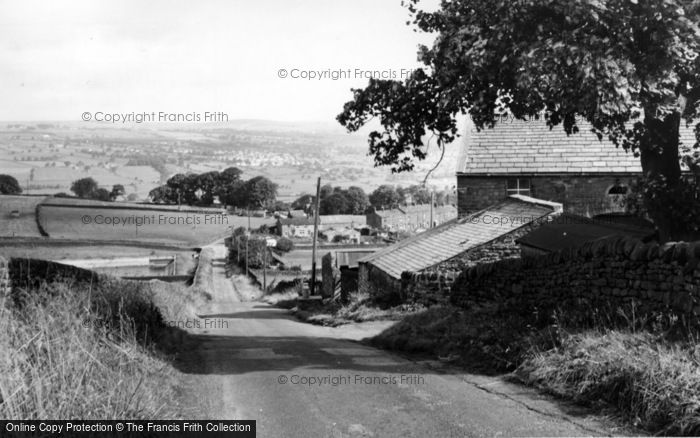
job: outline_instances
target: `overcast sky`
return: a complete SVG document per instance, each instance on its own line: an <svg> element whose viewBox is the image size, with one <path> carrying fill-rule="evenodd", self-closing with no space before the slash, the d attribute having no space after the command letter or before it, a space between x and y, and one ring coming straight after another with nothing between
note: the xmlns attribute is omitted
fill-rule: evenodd
<svg viewBox="0 0 700 438"><path fill-rule="evenodd" d="M298 120L331 121L351 96L349 88L366 85L366 79L355 77L355 69L395 72L417 67L416 53L418 43L430 44L432 37L413 32L413 27L405 25L409 16L398 0L220 0L186 1L175 0L65 1L0 0L0 85L3 104L0 108L0 120L79 120L82 112L142 112L161 111L175 113L222 111L231 117L293 121ZM305 80L290 78L307 70L351 70L350 79ZM434 7L438 0L425 1L425 8ZM287 78L279 78L280 68L287 71Z"/></svg>

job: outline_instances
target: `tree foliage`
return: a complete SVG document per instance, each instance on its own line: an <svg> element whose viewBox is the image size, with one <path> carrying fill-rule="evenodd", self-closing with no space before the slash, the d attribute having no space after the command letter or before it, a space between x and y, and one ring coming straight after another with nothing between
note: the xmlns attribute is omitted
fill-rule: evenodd
<svg viewBox="0 0 700 438"><path fill-rule="evenodd" d="M403 200L395 188L390 185L381 185L369 195L369 201L372 206L377 209L389 209L398 207L403 201Z"/></svg>
<svg viewBox="0 0 700 438"><path fill-rule="evenodd" d="M347 103L337 120L350 131L356 131L371 119L379 119L382 128L369 133L369 149L377 165L391 165L393 171L412 170L415 160L426 157L427 138L433 138L441 149L457 136L456 115L468 113L478 130L493 127L499 113L508 113L519 119L542 117L551 128L560 124L569 135L577 133L582 118L597 135L639 156L649 190L666 202L697 202L697 193L679 187L687 185L681 177L680 158L693 155L683 148L698 145L679 145L679 127L681 123L695 124L700 108L700 37L697 0L563 0L559 1L531 0L470 0L442 1L439 11L427 12L417 9L418 0L410 0L406 3L416 29L437 34L433 47L420 47L419 58L425 65L403 82L371 79L366 88L353 90L353 100ZM646 202L649 212L663 235L681 236L692 228L693 218L674 216L666 209L656 210L653 202ZM679 199L672 197L685 192L690 198ZM696 141L700 136L700 125L695 125Z"/></svg>
<svg viewBox="0 0 700 438"><path fill-rule="evenodd" d="M77 180L72 183L70 190L77 196L81 198L92 198L95 194L98 188L98 183L94 179L90 177L85 177Z"/></svg>
<svg viewBox="0 0 700 438"><path fill-rule="evenodd" d="M9 175L1 174L0 177L0 194L9 195L14 195L21 194L22 190L17 180L13 176Z"/></svg>

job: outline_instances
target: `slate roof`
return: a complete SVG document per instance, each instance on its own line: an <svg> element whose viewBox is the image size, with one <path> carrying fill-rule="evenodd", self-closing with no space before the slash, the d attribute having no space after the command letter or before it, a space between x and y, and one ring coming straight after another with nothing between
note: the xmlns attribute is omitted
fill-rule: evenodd
<svg viewBox="0 0 700 438"><path fill-rule="evenodd" d="M492 130L487 128L479 132L472 128L463 143L458 173L467 175L530 174L560 174L564 173L585 174L608 173L636 173L641 172L640 160L631 153L626 152L605 138L601 142L590 130L590 124L579 119L577 123L580 132L567 136L561 125L549 129L543 120L518 120L503 118L498 121ZM691 128L681 125L681 141L686 145L691 146L696 142Z"/></svg>
<svg viewBox="0 0 700 438"><path fill-rule="evenodd" d="M294 218L281 218L278 220L281 225L292 225L296 226L307 225L314 225L314 218L298 217Z"/></svg>
<svg viewBox="0 0 700 438"><path fill-rule="evenodd" d="M355 226L362 226L366 224L366 215L320 215L319 220L321 225L346 224L354 223Z"/></svg>
<svg viewBox="0 0 700 438"><path fill-rule="evenodd" d="M376 210L375 213L381 217L401 216L408 214L424 212L429 213L430 211L430 204L418 204L420 205L402 206L394 209L380 210ZM442 205L434 207L434 213L443 213L448 214L452 213L457 214L457 208L452 205Z"/></svg>
<svg viewBox="0 0 700 438"><path fill-rule="evenodd" d="M308 216L304 210L291 210L288 212L288 216L289 218L304 217L304 218Z"/></svg>
<svg viewBox="0 0 700 438"><path fill-rule="evenodd" d="M564 213L550 223L543 225L517 240L521 244L549 252L580 246L586 242L614 236L625 236L643 240L647 240L653 236L655 232L652 226L643 227L626 224L616 223L609 220L591 219L586 217Z"/></svg>
<svg viewBox="0 0 700 438"><path fill-rule="evenodd" d="M439 226L390 246L362 259L359 263L368 263L380 269L398 280L403 271L419 271L454 257L468 250L484 244L561 209L561 205L518 195L510 197L506 200L469 216L449 221ZM494 224L494 218L517 218L508 223Z"/></svg>

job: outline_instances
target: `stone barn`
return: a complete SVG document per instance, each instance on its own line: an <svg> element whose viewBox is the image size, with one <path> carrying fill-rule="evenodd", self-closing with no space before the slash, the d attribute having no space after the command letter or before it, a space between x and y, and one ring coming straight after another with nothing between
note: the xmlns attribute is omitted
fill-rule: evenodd
<svg viewBox="0 0 700 438"><path fill-rule="evenodd" d="M407 272L419 273L436 270L453 272L478 263L520 257L520 251L516 240L562 212L562 205L519 195L514 195L477 213L456 219L383 249L359 261L358 291L368 293L380 302L393 303L403 301L407 295L406 284L402 284L402 273Z"/></svg>
<svg viewBox="0 0 700 438"><path fill-rule="evenodd" d="M479 132L473 129L467 133L462 148L457 175L459 215L469 214L492 205L494 201L515 194L561 203L565 212L589 217L625 211L624 202L635 180L641 176L640 160L631 153L615 147L608 139L599 140L590 130L590 125L582 120L578 121L579 132L568 136L560 125L550 129L543 120L513 120L504 117L498 121L492 129L485 129ZM681 126L681 142L690 146L696 142L692 129Z"/></svg>

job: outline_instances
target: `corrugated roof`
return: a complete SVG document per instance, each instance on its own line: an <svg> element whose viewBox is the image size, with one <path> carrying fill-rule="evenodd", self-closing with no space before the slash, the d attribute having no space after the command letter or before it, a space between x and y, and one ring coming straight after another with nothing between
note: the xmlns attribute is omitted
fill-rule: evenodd
<svg viewBox="0 0 700 438"><path fill-rule="evenodd" d="M456 219L379 251L361 260L361 263L368 263L379 268L391 276L398 279L403 271L419 271L454 257L466 251L491 241L529 223L554 212L557 208L555 204L524 197L511 197L504 201L472 215L460 219Z"/></svg>
<svg viewBox="0 0 700 438"><path fill-rule="evenodd" d="M485 129L479 132L472 128L463 142L459 173L478 175L491 174L581 173L641 172L640 159L616 146L606 138L601 141L590 130L590 124L582 120L576 121L580 132L568 136L561 125L549 129L544 120L517 120L504 118L498 121L492 129ZM684 145L691 146L696 142L691 128L681 125L681 140Z"/></svg>

